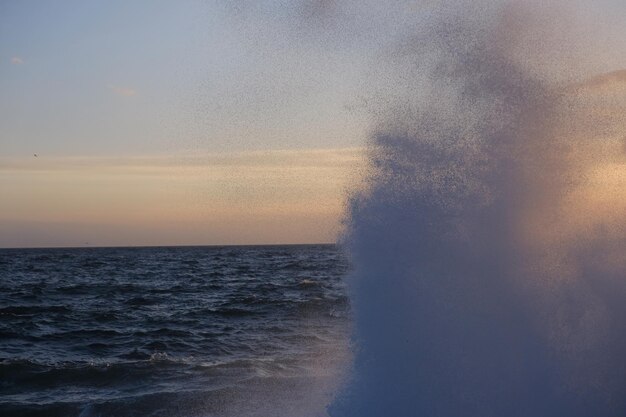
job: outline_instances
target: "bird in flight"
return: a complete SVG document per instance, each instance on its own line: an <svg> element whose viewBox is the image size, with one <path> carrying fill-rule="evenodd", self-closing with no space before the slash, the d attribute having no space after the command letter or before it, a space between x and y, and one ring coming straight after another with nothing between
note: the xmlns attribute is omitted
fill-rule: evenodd
<svg viewBox="0 0 626 417"><path fill-rule="evenodd" d="M39 157L38 156L36 153L32 155L35 157Z"/></svg>

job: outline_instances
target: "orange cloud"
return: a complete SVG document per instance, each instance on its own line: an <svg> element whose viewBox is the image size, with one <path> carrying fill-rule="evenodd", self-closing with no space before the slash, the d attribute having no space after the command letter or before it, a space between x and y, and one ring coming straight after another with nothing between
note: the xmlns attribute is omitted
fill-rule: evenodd
<svg viewBox="0 0 626 417"><path fill-rule="evenodd" d="M129 97L134 96L138 93L137 92L136 90L132 88L115 86L110 84L109 89L112 91L116 94L122 96Z"/></svg>
<svg viewBox="0 0 626 417"><path fill-rule="evenodd" d="M604 74L599 75L586 80L576 85L576 88L588 91L599 91L603 92L610 91L617 89L626 89L626 69L623 69Z"/></svg>

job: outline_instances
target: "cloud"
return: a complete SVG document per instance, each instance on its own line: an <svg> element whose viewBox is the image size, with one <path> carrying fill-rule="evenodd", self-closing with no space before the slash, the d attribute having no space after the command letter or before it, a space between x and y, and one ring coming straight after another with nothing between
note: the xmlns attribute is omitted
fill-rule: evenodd
<svg viewBox="0 0 626 417"><path fill-rule="evenodd" d="M323 19L331 17L337 12L337 7L336 0L308 0L304 1L301 7L303 13L305 17L312 18Z"/></svg>
<svg viewBox="0 0 626 417"><path fill-rule="evenodd" d="M138 93L135 89L127 87L123 87L112 85L110 85L109 88L112 91L117 95L128 97L134 96Z"/></svg>
<svg viewBox="0 0 626 417"><path fill-rule="evenodd" d="M313 170L334 169L346 169L362 165L365 152L365 148L356 147L352 148L302 149L229 152L224 153L163 155L120 157L93 157L85 156L63 157L28 157L16 158L0 156L0 174L27 172L82 172L93 170L113 172L139 172L172 175L182 168L219 170L217 169L228 169L241 175L245 170L258 169L309 169Z"/></svg>
<svg viewBox="0 0 626 417"><path fill-rule="evenodd" d="M23 59L21 57L15 56L16 57L12 57L10 61L12 65L20 65L24 63Z"/></svg>
<svg viewBox="0 0 626 417"><path fill-rule="evenodd" d="M626 86L626 69L623 69L604 74L599 75L586 80L576 86L581 89L589 91L608 91L619 88L622 89Z"/></svg>

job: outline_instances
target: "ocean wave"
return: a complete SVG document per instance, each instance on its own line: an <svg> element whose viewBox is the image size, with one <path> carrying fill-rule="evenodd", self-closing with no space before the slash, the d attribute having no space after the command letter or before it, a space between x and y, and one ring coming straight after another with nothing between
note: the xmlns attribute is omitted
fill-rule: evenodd
<svg viewBox="0 0 626 417"><path fill-rule="evenodd" d="M0 316L4 315L11 316L31 316L52 313L70 313L73 311L65 305L14 305L0 308Z"/></svg>

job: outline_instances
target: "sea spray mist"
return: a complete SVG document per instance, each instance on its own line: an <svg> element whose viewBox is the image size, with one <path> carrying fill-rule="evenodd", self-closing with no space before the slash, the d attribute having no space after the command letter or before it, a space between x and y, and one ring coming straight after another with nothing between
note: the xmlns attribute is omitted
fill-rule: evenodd
<svg viewBox="0 0 626 417"><path fill-rule="evenodd" d="M329 411L332 416L505 417L626 416L626 301L626 212L601 213L589 203L593 189L607 184L597 173L612 164L624 164L624 121L614 113L624 103L612 98L609 104L595 87L603 78L588 78L588 69L573 64L579 48L575 13L572 3L558 2L548 5L527 1L443 1L425 5L422 17L405 31L390 52L386 68L396 95L375 105L366 185L349 198L344 245L355 266L349 282L355 317L353 374Z"/></svg>

